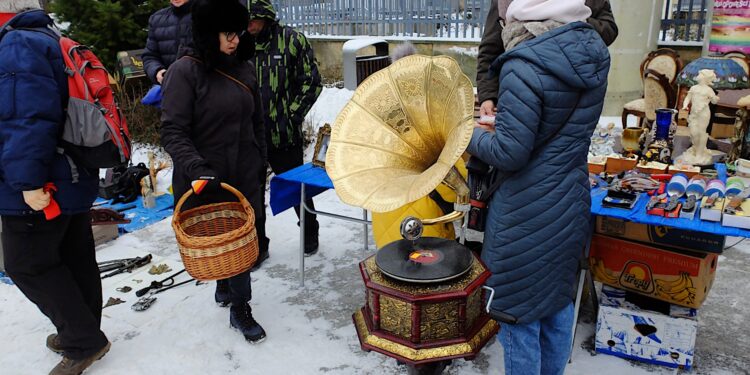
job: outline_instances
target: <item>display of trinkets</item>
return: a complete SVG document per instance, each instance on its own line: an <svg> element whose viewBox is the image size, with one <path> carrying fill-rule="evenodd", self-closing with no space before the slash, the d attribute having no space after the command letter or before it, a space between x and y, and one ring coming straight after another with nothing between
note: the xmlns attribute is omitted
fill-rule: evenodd
<svg viewBox="0 0 750 375"><path fill-rule="evenodd" d="M674 120L674 116L677 112L675 109L661 108L656 110L656 120L647 137L647 143L648 145L642 154L642 158L649 162L655 161L667 164L671 163L672 159L672 143L674 135L676 131L676 124Z"/></svg>

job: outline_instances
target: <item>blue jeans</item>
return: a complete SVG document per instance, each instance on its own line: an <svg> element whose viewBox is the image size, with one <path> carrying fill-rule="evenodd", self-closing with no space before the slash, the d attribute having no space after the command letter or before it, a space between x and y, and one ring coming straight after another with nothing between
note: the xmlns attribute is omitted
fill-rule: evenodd
<svg viewBox="0 0 750 375"><path fill-rule="evenodd" d="M572 327L574 316L574 305L571 303L558 312L552 315L537 321L525 324L502 324L498 339L504 349L505 375L559 375L563 374L570 354L572 334Z"/></svg>

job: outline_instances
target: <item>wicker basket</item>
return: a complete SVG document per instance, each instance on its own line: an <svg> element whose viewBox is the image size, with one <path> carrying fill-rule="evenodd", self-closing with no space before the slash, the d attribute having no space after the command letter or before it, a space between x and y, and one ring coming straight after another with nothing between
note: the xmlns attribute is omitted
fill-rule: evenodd
<svg viewBox="0 0 750 375"><path fill-rule="evenodd" d="M185 201L194 193L190 190L181 197L175 208L172 222L183 263L188 273L197 280L215 280L229 278L250 269L256 261L259 251L254 212L249 202L239 191L227 184L221 183L222 188L229 191L238 198L240 202L226 202L206 205L180 212Z"/></svg>

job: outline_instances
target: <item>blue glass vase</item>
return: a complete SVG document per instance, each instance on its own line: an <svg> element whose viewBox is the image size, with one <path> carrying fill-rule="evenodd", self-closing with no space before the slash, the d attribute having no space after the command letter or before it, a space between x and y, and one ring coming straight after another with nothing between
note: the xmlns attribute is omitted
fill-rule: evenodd
<svg viewBox="0 0 750 375"><path fill-rule="evenodd" d="M655 110L656 114L656 125L655 140L667 140L669 137L670 128L672 123L673 115L677 112L673 109L664 108L660 108Z"/></svg>

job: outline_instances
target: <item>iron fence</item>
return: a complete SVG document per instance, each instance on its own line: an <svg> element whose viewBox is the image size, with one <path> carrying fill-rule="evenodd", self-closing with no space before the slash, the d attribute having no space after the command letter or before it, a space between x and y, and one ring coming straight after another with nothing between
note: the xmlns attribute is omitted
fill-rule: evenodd
<svg viewBox="0 0 750 375"><path fill-rule="evenodd" d="M357 36L355 35L461 38L480 39L482 34L489 6L491 0L272 0L280 18L286 24L299 29L309 35Z"/></svg>
<svg viewBox="0 0 750 375"><path fill-rule="evenodd" d="M665 0L665 7L662 15L660 39L661 44L694 44L698 45L702 44L704 33L704 28L707 23L706 18L708 0Z"/></svg>

